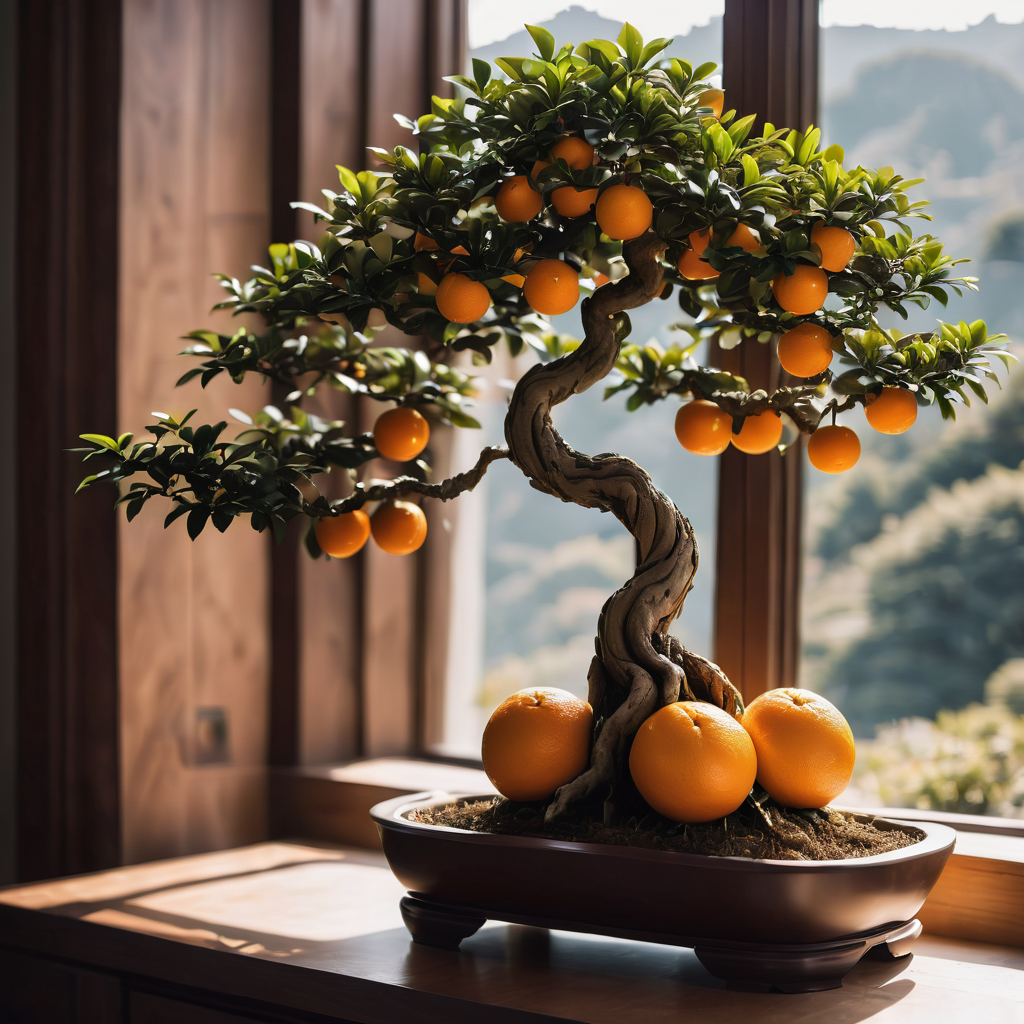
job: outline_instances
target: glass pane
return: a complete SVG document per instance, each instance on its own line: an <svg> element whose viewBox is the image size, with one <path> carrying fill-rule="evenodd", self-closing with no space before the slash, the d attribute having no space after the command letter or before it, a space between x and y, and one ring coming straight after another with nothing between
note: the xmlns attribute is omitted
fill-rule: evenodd
<svg viewBox="0 0 1024 1024"><path fill-rule="evenodd" d="M1024 815L1024 473L1024 373L1014 367L988 407L976 400L949 424L932 408L922 410L912 430L892 437L871 430L860 407L840 419L859 434L864 452L855 469L830 478L807 466L802 685L826 694L845 712L858 738L858 766L845 803L866 806L892 805L1011 816ZM826 1L822 6L821 96L824 139L845 146L846 167L890 165L907 178L925 177L911 197L931 200L934 222L910 221L915 234L936 233L952 255L974 261L960 271L980 278L980 291L929 309L883 324L909 330L931 328L936 321L986 320L990 330L1024 338L1024 67L1024 4L855 4Z"/></svg>
<svg viewBox="0 0 1024 1024"><path fill-rule="evenodd" d="M598 616L605 599L631 576L634 565L633 539L614 518L559 501L532 489L520 472L508 463L496 463L475 492L460 497L454 540L451 628L441 741L433 746L438 753L478 758L482 730L493 708L513 691L532 685L557 686L585 696ZM676 441L672 423L678 405L671 400L627 414L622 396L603 402L603 384L555 409L554 422L569 444L585 453L617 452L638 461L689 518L696 533L702 558L695 585L673 630L689 649L711 657L718 460L687 454ZM529 56L535 46L521 24L543 24L558 42L618 37L623 15L619 3L521 3L506 11L489 0L470 1L471 57ZM676 36L666 55L721 63L721 1L708 3L641 5L628 15L645 38ZM456 469L471 465L481 445L503 443L503 416L512 383L530 364L496 357L474 413L484 424L484 432L458 431ZM631 341L657 340L666 348L675 341L670 325L686 320L674 297L633 311ZM553 321L557 329L581 338L579 308Z"/></svg>

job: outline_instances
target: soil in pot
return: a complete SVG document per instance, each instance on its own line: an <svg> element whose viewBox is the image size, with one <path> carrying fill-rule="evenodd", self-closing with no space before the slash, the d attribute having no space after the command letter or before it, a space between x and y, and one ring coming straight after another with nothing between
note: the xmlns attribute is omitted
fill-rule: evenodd
<svg viewBox="0 0 1024 1024"><path fill-rule="evenodd" d="M712 822L684 825L653 813L610 827L583 815L565 817L551 824L543 821L544 805L515 803L500 797L471 801L458 801L450 804L416 811L409 818L423 823L496 834L672 851L682 853L781 860L832 860L858 858L900 849L917 843L925 834L915 829L907 831L883 828L831 809L803 811L784 808L767 801L757 806L750 800L729 816Z"/></svg>

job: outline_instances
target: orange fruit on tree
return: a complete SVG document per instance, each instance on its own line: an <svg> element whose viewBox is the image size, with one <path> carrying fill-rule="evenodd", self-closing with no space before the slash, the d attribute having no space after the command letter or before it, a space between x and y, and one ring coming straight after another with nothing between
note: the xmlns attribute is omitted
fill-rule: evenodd
<svg viewBox="0 0 1024 1024"><path fill-rule="evenodd" d="M855 756L854 738L846 719L832 703L809 690L793 688L780 688L758 695L746 708L741 722L753 741L757 760L757 782L781 805L798 808L822 808L846 790L853 772Z"/></svg>
<svg viewBox="0 0 1024 1024"><path fill-rule="evenodd" d="M400 500L382 502L370 521L370 528L374 540L381 549L390 554L401 555L409 554L421 548L427 534L427 523L425 514L419 506L413 503Z"/></svg>
<svg viewBox="0 0 1024 1024"><path fill-rule="evenodd" d="M418 271L417 274L418 290L420 294L427 295L435 295L437 290L437 285L428 275Z"/></svg>
<svg viewBox="0 0 1024 1024"><path fill-rule="evenodd" d="M630 773L643 798L657 812L676 821L694 823L715 820L735 811L750 792L757 773L757 759L751 737L739 722L725 711L710 703L687 701L664 705L642 724L633 741L629 757Z"/></svg>
<svg viewBox="0 0 1024 1024"><path fill-rule="evenodd" d="M810 239L812 244L818 247L821 253L821 267L826 271L839 272L845 269L853 255L856 247L854 236L847 229L837 226L827 226L819 222L812 228Z"/></svg>
<svg viewBox="0 0 1024 1024"><path fill-rule="evenodd" d="M746 224L739 223L725 242L725 246L738 246L749 252L757 251L761 244L758 238Z"/></svg>
<svg viewBox="0 0 1024 1024"><path fill-rule="evenodd" d="M909 429L915 423L918 412L917 400L914 394L908 390L897 387L884 387L879 395L865 395L865 415L869 424L877 431L888 434L899 434Z"/></svg>
<svg viewBox="0 0 1024 1024"><path fill-rule="evenodd" d="M526 279L523 275L516 273L512 273L503 276L501 279L521 289L524 284Z"/></svg>
<svg viewBox="0 0 1024 1024"><path fill-rule="evenodd" d="M584 140L574 136L568 136L558 141L550 150L551 159L562 159L571 169L581 170L591 166L594 160L594 148Z"/></svg>
<svg viewBox="0 0 1024 1024"><path fill-rule="evenodd" d="M677 262L677 267L681 275L685 278L693 281L710 280L720 276L720 272L703 259L696 250L691 248L684 251Z"/></svg>
<svg viewBox="0 0 1024 1024"><path fill-rule="evenodd" d="M806 315L814 312L821 308L828 294L828 278L826 273L819 268L804 264L798 264L793 274L789 275L782 273L776 276L772 283L772 289L776 300L783 310L800 315Z"/></svg>
<svg viewBox="0 0 1024 1024"><path fill-rule="evenodd" d="M442 279L437 288L436 301L439 312L449 321L459 323L472 323L484 316L491 304L490 295L485 285L458 273L448 273Z"/></svg>
<svg viewBox="0 0 1024 1024"><path fill-rule="evenodd" d="M711 240L711 234L710 227L693 231L689 234L688 239L691 249L698 255L702 255L706 249Z"/></svg>
<svg viewBox="0 0 1024 1024"><path fill-rule="evenodd" d="M557 212L562 216L570 218L576 218L588 214L598 198L598 188L586 188L578 190L575 186L565 186L554 190L552 194L552 202Z"/></svg>
<svg viewBox="0 0 1024 1024"><path fill-rule="evenodd" d="M611 279L602 272L598 272L593 278L595 287L595 290L609 283Z"/></svg>
<svg viewBox="0 0 1024 1024"><path fill-rule="evenodd" d="M719 89L709 89L702 92L698 98L698 106L711 108L715 117L720 118L722 115L724 107L724 91Z"/></svg>
<svg viewBox="0 0 1024 1024"><path fill-rule="evenodd" d="M807 448L808 459L814 467L825 473L834 474L845 472L854 466L860 458L861 447L859 439L854 431L848 427L837 425L831 425L818 428L809 438Z"/></svg>
<svg viewBox="0 0 1024 1024"><path fill-rule="evenodd" d="M778 359L784 370L795 377L806 378L817 376L827 369L833 358L833 336L824 328L814 323L803 323L782 334L778 344Z"/></svg>
<svg viewBox="0 0 1024 1024"><path fill-rule="evenodd" d="M399 407L385 412L376 420L373 430L374 443L377 450L382 457L398 462L407 462L419 455L425 448L429 440L430 432L428 420L417 410L409 407Z"/></svg>
<svg viewBox="0 0 1024 1024"><path fill-rule="evenodd" d="M544 315L555 315L567 312L575 306L579 296L579 276L577 271L563 261L555 259L546 259L538 262L528 271L523 289L524 297L534 310Z"/></svg>
<svg viewBox="0 0 1024 1024"><path fill-rule="evenodd" d="M495 207L500 217L507 222L528 222L540 213L543 203L541 194L530 186L527 175L516 175L504 181L497 194L495 200Z"/></svg>
<svg viewBox="0 0 1024 1024"><path fill-rule="evenodd" d="M519 691L506 698L491 715L483 734L481 754L484 770L498 791L512 801L531 801L545 799L585 770L588 764L593 715L591 705L567 691L555 688L532 688Z"/></svg>
<svg viewBox="0 0 1024 1024"><path fill-rule="evenodd" d="M675 418L675 433L678 441L684 448L694 454L711 456L720 454L729 446L732 435L732 418L714 403L703 399L696 399L680 407Z"/></svg>
<svg viewBox="0 0 1024 1024"><path fill-rule="evenodd" d="M538 159L534 163L530 173L531 178L536 179L543 170L551 166L551 162L543 159Z"/></svg>
<svg viewBox="0 0 1024 1024"><path fill-rule="evenodd" d="M650 228L653 218L653 205L642 189L626 184L615 184L604 190L597 200L595 213L598 225L608 237L617 240L628 240L640 236Z"/></svg>
<svg viewBox="0 0 1024 1024"><path fill-rule="evenodd" d="M731 442L734 447L747 454L763 454L777 447L781 441L783 430L783 423L778 413L769 409L761 413L745 416L740 432L731 434Z"/></svg>
<svg viewBox="0 0 1024 1024"><path fill-rule="evenodd" d="M319 518L315 528L316 539L322 551L334 558L347 558L361 550L370 535L370 520L366 513L360 510L335 516Z"/></svg>
<svg viewBox="0 0 1024 1024"><path fill-rule="evenodd" d="M414 240L414 251L431 250L435 250L439 248L438 243L428 236L417 231Z"/></svg>

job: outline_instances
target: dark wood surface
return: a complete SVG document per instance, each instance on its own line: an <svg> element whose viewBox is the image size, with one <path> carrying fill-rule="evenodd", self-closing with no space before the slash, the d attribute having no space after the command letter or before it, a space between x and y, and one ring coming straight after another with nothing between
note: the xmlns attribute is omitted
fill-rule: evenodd
<svg viewBox="0 0 1024 1024"><path fill-rule="evenodd" d="M716 660L748 701L769 688L797 685L799 657L799 587L801 567L801 502L802 444L796 444L782 457L776 450L763 456L750 457L730 447L721 457L719 475L716 589ZM727 108L758 116L758 127L766 121L802 129L817 121L818 7L816 0L726 0L723 27L723 80ZM782 382L773 344L746 343L730 351L714 351L715 365L747 378L752 388L774 389Z"/></svg>
<svg viewBox="0 0 1024 1024"><path fill-rule="evenodd" d="M843 990L794 996L730 993L706 972L689 950L490 923L453 953L411 943L397 908L402 890L379 855L361 850L263 843L254 847L139 866L0 891L0 965L15 982L30 969L38 981L49 965L63 981L47 986L45 998L72 1000L69 972L118 981L131 1023L159 1024L178 1019L223 1024L237 1020L455 1022L566 1020L619 1024L628 1021L713 1021L719 1024L795 1021L846 1024L862 1021L920 1024L973 1019L997 1022L1019 1021L1024 1010L1024 951L937 939L922 939L913 957L892 964L862 962L849 976ZM102 1017L58 1016L39 1020L102 1021ZM16 984L3 989L5 999L19 992Z"/></svg>
<svg viewBox="0 0 1024 1024"><path fill-rule="evenodd" d="M83 431L117 432L118 223L122 5L69 0L40 3L24 0L18 6L18 79L15 278L17 426L25 435L7 440L18 456L14 496L17 524L17 829L19 878L35 878L114 865L120 860L117 602L117 531L109 490L72 497L84 474L79 455L71 453Z"/></svg>

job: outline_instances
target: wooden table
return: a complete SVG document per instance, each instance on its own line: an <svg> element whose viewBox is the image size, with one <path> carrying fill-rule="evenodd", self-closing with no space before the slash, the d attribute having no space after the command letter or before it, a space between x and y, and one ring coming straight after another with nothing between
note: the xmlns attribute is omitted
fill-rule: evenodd
<svg viewBox="0 0 1024 1024"><path fill-rule="evenodd" d="M842 990L793 996L731 993L707 973L690 950L498 924L487 925L454 953L412 944L397 909L402 890L380 855L364 850L268 842L252 847L130 867L0 891L0 1021L48 1024L245 1024L249 1022L491 1022L567 1020L607 1024L671 1021L725 1024L896 1022L907 1024L982 1020L989 1024L1024 1020L1024 950L925 937L912 957L896 963L862 963L848 976Z"/></svg>

